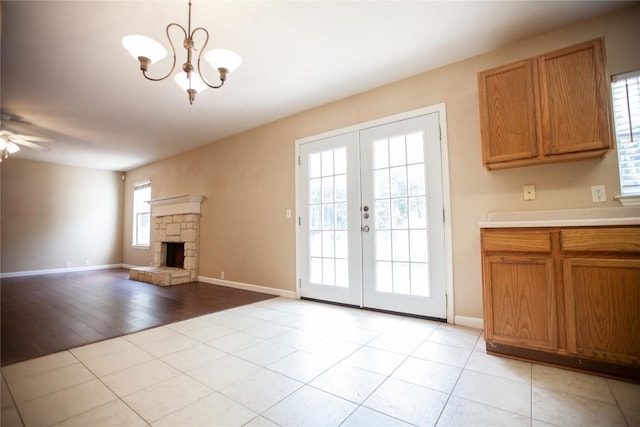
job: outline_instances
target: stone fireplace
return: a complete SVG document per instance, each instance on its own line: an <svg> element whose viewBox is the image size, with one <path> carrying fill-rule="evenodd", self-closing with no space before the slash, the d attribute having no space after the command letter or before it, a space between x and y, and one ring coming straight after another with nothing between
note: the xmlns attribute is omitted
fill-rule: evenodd
<svg viewBox="0 0 640 427"><path fill-rule="evenodd" d="M130 278L136 280L161 286L168 286L197 281L198 273L200 207L203 196L193 195L182 195L172 197L150 200L153 232L155 239L153 246L153 264L148 267L135 267L130 270Z"/></svg>

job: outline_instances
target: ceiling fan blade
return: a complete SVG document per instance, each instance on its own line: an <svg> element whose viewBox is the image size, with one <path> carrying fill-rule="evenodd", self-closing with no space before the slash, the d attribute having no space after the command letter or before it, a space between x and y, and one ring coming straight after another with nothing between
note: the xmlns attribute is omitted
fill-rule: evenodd
<svg viewBox="0 0 640 427"><path fill-rule="evenodd" d="M14 135L14 136L9 139L10 141L23 146L37 150L44 151L50 150L49 149L49 148L30 141L28 141L20 137L18 137Z"/></svg>
<svg viewBox="0 0 640 427"><path fill-rule="evenodd" d="M34 142L52 143L56 141L52 139L44 137L34 136L24 135L20 134L19 137L23 140Z"/></svg>

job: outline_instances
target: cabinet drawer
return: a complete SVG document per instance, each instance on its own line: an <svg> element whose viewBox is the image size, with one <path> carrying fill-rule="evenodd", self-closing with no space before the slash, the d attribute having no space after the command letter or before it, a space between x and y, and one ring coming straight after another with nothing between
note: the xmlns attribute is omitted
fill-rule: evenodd
<svg viewBox="0 0 640 427"><path fill-rule="evenodd" d="M582 229L565 229L561 230L561 246L564 251L592 251L601 252L605 251L612 252L640 252L640 228L624 227L626 228L604 228Z"/></svg>
<svg viewBox="0 0 640 427"><path fill-rule="evenodd" d="M509 251L532 252L551 252L551 235L549 231L515 230L510 229L506 230L483 230L482 235L482 251Z"/></svg>

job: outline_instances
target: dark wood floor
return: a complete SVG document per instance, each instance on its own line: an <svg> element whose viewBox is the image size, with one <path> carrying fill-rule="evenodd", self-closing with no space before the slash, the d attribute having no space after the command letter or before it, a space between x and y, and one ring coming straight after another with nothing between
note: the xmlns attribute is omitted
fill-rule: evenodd
<svg viewBox="0 0 640 427"><path fill-rule="evenodd" d="M1 341L1 366L6 365L83 345L206 314L267 299L274 296L198 282L168 287L161 287L128 279L128 269L110 269L91 271L0 279Z"/></svg>

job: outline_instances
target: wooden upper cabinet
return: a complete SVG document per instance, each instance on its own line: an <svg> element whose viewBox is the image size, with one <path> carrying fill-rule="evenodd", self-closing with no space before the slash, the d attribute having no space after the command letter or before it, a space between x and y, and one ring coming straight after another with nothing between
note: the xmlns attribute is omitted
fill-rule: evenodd
<svg viewBox="0 0 640 427"><path fill-rule="evenodd" d="M483 141L491 141L483 145L483 160L484 164L522 159L534 158L538 156L535 117L534 69L532 61L522 61L517 63L504 66L480 74L478 79L481 108L481 125Z"/></svg>
<svg viewBox="0 0 640 427"><path fill-rule="evenodd" d="M540 72L540 100L544 147L545 154L551 155L580 152L590 150L606 150L610 147L609 102L609 93L604 64L602 40L598 39L539 57L537 61Z"/></svg>
<svg viewBox="0 0 640 427"><path fill-rule="evenodd" d="M543 55L478 73L479 102L483 150L483 163L487 169L500 169L604 156L611 146L609 86L606 75L603 39L597 39Z"/></svg>

